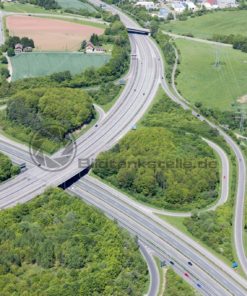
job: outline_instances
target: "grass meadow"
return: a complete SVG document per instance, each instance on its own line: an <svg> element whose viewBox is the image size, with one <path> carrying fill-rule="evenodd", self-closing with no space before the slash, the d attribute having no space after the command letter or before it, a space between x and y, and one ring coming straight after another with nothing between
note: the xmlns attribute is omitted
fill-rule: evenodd
<svg viewBox="0 0 247 296"><path fill-rule="evenodd" d="M192 41L182 39L178 39L175 41L180 52L180 62L179 69L181 73L178 76L176 80L178 90L182 93L185 98L193 103L198 102L202 102L205 106L225 110L229 110L232 108L231 104L247 93L247 54L229 47L218 46ZM219 66L214 66L217 60L219 61Z"/></svg>
<svg viewBox="0 0 247 296"><path fill-rule="evenodd" d="M247 28L247 10L238 10L236 11L220 11L214 12L198 17L190 18L186 21L173 21L167 24L163 25L164 30L179 34L186 34L190 33L195 37L206 39L210 38L215 34L221 34L225 35L234 34L241 34L247 36L247 30L243 28Z"/></svg>

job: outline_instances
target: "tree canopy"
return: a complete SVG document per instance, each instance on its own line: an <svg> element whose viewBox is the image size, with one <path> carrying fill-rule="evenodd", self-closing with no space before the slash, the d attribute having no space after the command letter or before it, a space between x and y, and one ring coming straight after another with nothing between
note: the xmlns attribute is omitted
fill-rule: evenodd
<svg viewBox="0 0 247 296"><path fill-rule="evenodd" d="M1 153L0 154L0 183L19 173L20 170L18 166L13 165L10 159L5 155Z"/></svg>
<svg viewBox="0 0 247 296"><path fill-rule="evenodd" d="M217 162L213 150L203 141L198 133L197 126L205 133L210 133L199 120L193 119L192 115L181 110L178 111L176 105L171 104L169 99L163 97L152 109L144 121L142 127L130 132L125 138L110 151L101 154L98 158L93 170L99 176L106 179L116 186L121 188L134 195L137 199L159 207L165 208L184 209L188 210L197 207L204 207L214 201L218 195L218 185L219 179Z"/></svg>
<svg viewBox="0 0 247 296"><path fill-rule="evenodd" d="M60 189L51 189L29 203L6 210L0 212L0 288L2 296L23 295L81 295L85 296L98 295L140 296L144 294L148 281L148 274L147 267L139 251L136 242L124 231L119 228L117 224L107 218L101 213L77 199L71 197Z"/></svg>
<svg viewBox="0 0 247 296"><path fill-rule="evenodd" d="M94 111L91 100L88 94L80 90L75 90L63 88L43 88L39 89L35 89L26 91L21 91L16 94L8 101L7 108L7 118L17 124L27 126L33 129L40 129L43 125L54 124L58 124L63 126L67 132L71 131L90 121L94 115Z"/></svg>

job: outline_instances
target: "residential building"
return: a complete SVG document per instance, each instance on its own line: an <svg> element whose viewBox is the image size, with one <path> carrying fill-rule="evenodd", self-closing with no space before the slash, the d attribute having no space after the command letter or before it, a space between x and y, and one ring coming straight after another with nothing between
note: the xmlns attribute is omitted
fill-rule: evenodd
<svg viewBox="0 0 247 296"><path fill-rule="evenodd" d="M173 9L175 12L175 13L179 14L184 12L186 8L185 7L181 2L173 2L175 3L171 3L173 4L171 5Z"/></svg>
<svg viewBox="0 0 247 296"><path fill-rule="evenodd" d="M86 53L105 53L105 49L102 47L95 47L92 42L87 42L86 48L85 49Z"/></svg>
<svg viewBox="0 0 247 296"><path fill-rule="evenodd" d="M23 53L21 52L23 52L23 48L22 44L19 43L15 45L15 50L14 48L15 54Z"/></svg>
<svg viewBox="0 0 247 296"><path fill-rule="evenodd" d="M167 8L164 7L160 9L159 12L158 17L160 18L167 19L168 16L170 12L171 11Z"/></svg>
<svg viewBox="0 0 247 296"><path fill-rule="evenodd" d="M138 2L134 5L139 6L145 7L148 11L149 10L154 9L155 7L155 6L154 2L144 1L140 1Z"/></svg>

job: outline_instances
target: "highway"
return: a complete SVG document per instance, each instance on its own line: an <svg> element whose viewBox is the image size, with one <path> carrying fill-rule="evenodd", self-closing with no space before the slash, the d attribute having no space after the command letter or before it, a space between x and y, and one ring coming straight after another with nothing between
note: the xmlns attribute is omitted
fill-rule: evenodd
<svg viewBox="0 0 247 296"><path fill-rule="evenodd" d="M123 225L131 225L131 231L135 233L140 239L146 243L151 245L154 250L162 254L164 258L168 258L174 262L185 272L186 270L194 280L203 286L205 290L202 294L207 295L246 295L247 283L230 268L209 253L209 257L205 256L201 253L202 247L192 241L194 246L189 246L180 232L176 232L171 226L164 226L164 222L157 217L147 212L143 212L138 203L131 200L127 197L110 187L93 178L86 176L71 187L68 191L78 196L88 203L94 205L113 217ZM188 266L189 261L193 262L193 267Z"/></svg>
<svg viewBox="0 0 247 296"><path fill-rule="evenodd" d="M158 61L153 50L149 45L149 40L146 36L138 35L131 35L130 39L132 47L132 52L137 56L133 56L129 75L129 79L123 92L117 102L104 118L100 124L87 132L80 138L76 141L77 147L77 158L65 169L58 172L48 172L39 167L34 167L9 182L8 185L0 186L0 207L5 208L12 206L18 203L26 202L45 190L48 186L58 186L72 177L88 166L78 168L78 158L83 159L94 159L101 152L110 148L124 135L128 132L131 128L143 115L149 106L157 90L160 81L156 78L161 76L160 69L158 66ZM144 58L148 55L148 59Z"/></svg>
<svg viewBox="0 0 247 296"><path fill-rule="evenodd" d="M102 201L102 189L96 193L93 184L86 190L81 188L81 182L72 189L78 195L82 196L84 200L100 208L117 219L129 229L133 231L157 252L162 254L166 258L172 258L182 270L188 270L195 284L199 281L202 285L201 293L205 295L247 295L247 282L218 259L205 250L192 247L188 238L176 236L176 230L169 231L169 227L163 221L162 223L150 214L119 203L120 201L115 197L111 197L110 203L106 202L109 192ZM97 154L112 147L144 114L151 102L158 88L160 81L167 94L175 101L182 105L185 109L190 109L187 105L176 97L170 90L165 80L161 78L164 72L161 56L156 46L147 36L131 35L132 52L137 54L137 58L132 58L129 79L125 89L120 98L114 106L106 115L98 127L90 130L77 141L78 156L83 159L95 158ZM31 168L14 179L0 186L0 207L5 208L27 201L44 191L46 187L59 185L81 171L76 159L65 170L57 172L47 172L38 167ZM245 166L245 161L241 159L240 176L238 184L238 191L239 205L235 208L239 211L243 210L241 199L245 190L245 180L241 171ZM124 15L122 18L126 26L132 27L136 24ZM188 267L188 260L193 261L193 269ZM242 158L241 150L232 143ZM215 260L215 262L207 258L209 254ZM242 236L242 226L239 232Z"/></svg>

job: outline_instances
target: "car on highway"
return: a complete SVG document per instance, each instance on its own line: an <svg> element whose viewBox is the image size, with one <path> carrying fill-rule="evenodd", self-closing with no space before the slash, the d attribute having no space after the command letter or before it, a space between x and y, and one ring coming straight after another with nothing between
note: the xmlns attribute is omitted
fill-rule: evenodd
<svg viewBox="0 0 247 296"><path fill-rule="evenodd" d="M171 266L172 265L174 265L176 264L172 261L170 261Z"/></svg>
<svg viewBox="0 0 247 296"><path fill-rule="evenodd" d="M188 265L193 266L192 261L191 263L189 260Z"/></svg>
<svg viewBox="0 0 247 296"><path fill-rule="evenodd" d="M202 288L201 284L199 283L196 284L198 288Z"/></svg>
<svg viewBox="0 0 247 296"><path fill-rule="evenodd" d="M186 271L184 274L184 276L189 277L189 275Z"/></svg>

